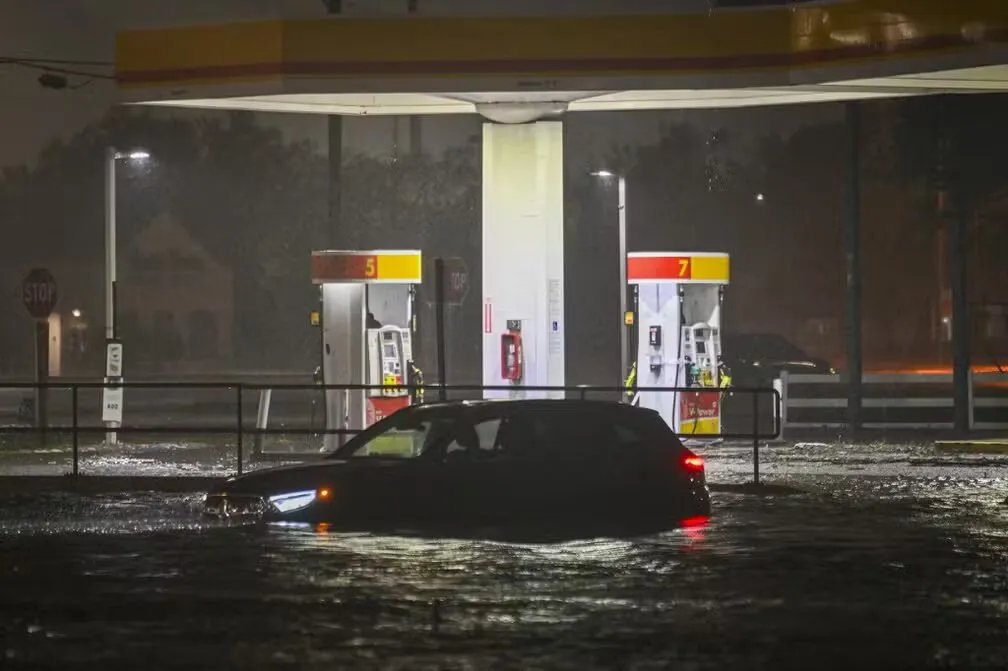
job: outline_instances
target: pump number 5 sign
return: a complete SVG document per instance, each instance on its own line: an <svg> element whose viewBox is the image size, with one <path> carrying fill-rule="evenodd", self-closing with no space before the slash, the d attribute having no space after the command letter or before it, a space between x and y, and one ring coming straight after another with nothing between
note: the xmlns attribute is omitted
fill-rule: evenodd
<svg viewBox="0 0 1008 671"><path fill-rule="evenodd" d="M371 283L375 282L416 283L421 282L421 252L411 250L358 251L333 250L312 253L312 281L316 284L350 282L360 282Z"/></svg>

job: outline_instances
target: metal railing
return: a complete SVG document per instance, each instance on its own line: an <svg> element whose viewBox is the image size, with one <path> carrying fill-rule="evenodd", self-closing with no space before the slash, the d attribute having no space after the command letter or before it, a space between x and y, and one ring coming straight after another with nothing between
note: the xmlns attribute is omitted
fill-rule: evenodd
<svg viewBox="0 0 1008 671"><path fill-rule="evenodd" d="M955 428L954 419L955 406L952 373L908 373L904 374L868 374L863 376L862 429L951 430ZM847 426L845 417L848 403L845 380L839 375L794 374L784 372L774 385L782 399L780 423L783 431L790 429L841 429ZM994 430L1008 428L1008 373L978 373L970 371L969 384L969 430Z"/></svg>
<svg viewBox="0 0 1008 671"><path fill-rule="evenodd" d="M229 436L234 438L235 473L241 475L249 462L272 459L261 449L262 441L256 440L257 448L253 454L246 456L246 437L281 436L320 437L327 434L354 435L360 430L304 426L268 427L261 404L263 400L285 392L307 394L316 398L326 391L373 391L391 388L379 385L272 384L236 382L130 382L70 382L54 380L44 383L0 383L0 390L48 396L44 404L49 414L40 425L20 423L5 424L4 415L17 414L16 410L4 411L0 403L0 434L34 434L44 443L56 435L70 436L72 460L69 475L80 476L82 437L105 435L111 430L120 435L145 436ZM702 388L638 387L637 392L681 393L702 392L721 395L722 423L751 422L747 430L712 433L681 433L680 438L752 440L754 481L759 481L759 441L773 440L781 434L782 400L779 391L772 388L733 388L729 390L706 390ZM481 400L486 392L520 392L577 399L624 400L628 389L615 386L502 386L428 384L421 386L398 386L393 388L414 394L421 391L428 404L445 400ZM124 417L154 417L153 423L124 423L111 429L101 421L101 389L120 386L126 390ZM314 423L315 412L312 400L301 397L294 404L305 414L285 418L304 420L307 413ZM320 456L318 451L282 454L292 460ZM53 391L68 393L70 398L54 404ZM165 422L171 413L184 413L179 422ZM144 392L160 392L150 399L136 398ZM200 392L214 394L212 399L198 399ZM251 401L259 404L254 413L247 406ZM217 421L195 422L209 415ZM250 427L246 420L250 417L256 418Z"/></svg>

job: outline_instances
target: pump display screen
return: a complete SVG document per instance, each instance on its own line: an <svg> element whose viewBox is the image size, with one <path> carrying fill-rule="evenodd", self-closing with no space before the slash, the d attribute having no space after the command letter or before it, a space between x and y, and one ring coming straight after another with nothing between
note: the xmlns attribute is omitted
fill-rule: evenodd
<svg viewBox="0 0 1008 671"><path fill-rule="evenodd" d="M396 355L396 351L394 345L386 344L383 349L384 349L384 357L389 358L394 358Z"/></svg>
<svg viewBox="0 0 1008 671"><path fill-rule="evenodd" d="M699 354L706 354L706 343L702 340L696 342L696 352Z"/></svg>

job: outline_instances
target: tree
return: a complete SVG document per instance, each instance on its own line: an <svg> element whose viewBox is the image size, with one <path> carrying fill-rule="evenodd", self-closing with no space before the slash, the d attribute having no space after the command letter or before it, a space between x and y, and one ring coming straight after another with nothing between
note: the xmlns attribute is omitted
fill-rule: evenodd
<svg viewBox="0 0 1008 671"><path fill-rule="evenodd" d="M325 161L306 144L286 144L278 131L256 125L248 115L165 115L118 109L65 141L54 142L42 152L34 169L5 172L0 183L0 210L5 216L5 224L18 231L18 245L4 249L11 262L31 257L63 269L61 283L78 294L73 298L95 316L103 314L102 281L104 198L103 158L106 146L146 148L153 158L144 164L121 163L117 166L118 246L122 254L147 224L161 214L171 214L219 261L233 269L235 276L235 338L240 365L308 366L307 314L314 301L308 273L310 250L325 241Z"/></svg>
<svg viewBox="0 0 1008 671"><path fill-rule="evenodd" d="M1008 114L1008 95L949 95L904 99L895 105L893 177L912 191L923 236L945 236L948 223L958 220L966 224L967 301L974 303L987 300L1008 282L1008 276L998 258L983 257L983 249L1002 249L1008 238L1008 229L1000 218L991 216L1004 196L1008 172L1003 157L1008 149L1008 127L1003 123ZM973 311L974 327L980 316L977 311ZM937 280L932 278L931 286L938 287Z"/></svg>

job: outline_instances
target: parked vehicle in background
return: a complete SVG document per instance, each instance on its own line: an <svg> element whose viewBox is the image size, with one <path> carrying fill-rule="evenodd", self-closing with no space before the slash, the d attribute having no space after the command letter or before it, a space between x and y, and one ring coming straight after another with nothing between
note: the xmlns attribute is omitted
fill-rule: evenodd
<svg viewBox="0 0 1008 671"><path fill-rule="evenodd" d="M754 334L722 334L723 360L731 372L734 385L740 387L769 387L782 372L828 375L837 373L827 360L811 356L781 335L769 333L758 333Z"/></svg>

